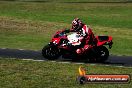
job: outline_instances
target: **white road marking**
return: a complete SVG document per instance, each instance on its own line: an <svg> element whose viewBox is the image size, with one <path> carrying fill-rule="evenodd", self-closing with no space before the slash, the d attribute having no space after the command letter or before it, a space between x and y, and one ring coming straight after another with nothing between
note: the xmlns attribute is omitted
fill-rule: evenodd
<svg viewBox="0 0 132 88"><path fill-rule="evenodd" d="M44 60L32 60L35 61L39 61L37 62L46 61Z"/></svg>
<svg viewBox="0 0 132 88"><path fill-rule="evenodd" d="M110 66L122 68L132 68L132 67L124 66L119 66L113 65L115 66L111 65L108 65L98 64L94 64L86 63L90 65L94 65L107 66L107 67ZM49 61L51 62L55 63L54 62L58 63L69 64L86 64L84 63L77 63L73 62L75 63L71 62L67 62L55 61ZM23 59L21 60L25 60L38 61L38 62L47 61L45 60L40 60L28 59Z"/></svg>
<svg viewBox="0 0 132 88"><path fill-rule="evenodd" d="M21 59L24 60L34 60L32 59Z"/></svg>
<svg viewBox="0 0 132 88"><path fill-rule="evenodd" d="M57 62L60 63L69 64L71 62ZM56 62L56 61L55 60L55 62Z"/></svg>
<svg viewBox="0 0 132 88"><path fill-rule="evenodd" d="M8 49L6 48L0 48L3 49Z"/></svg>
<svg viewBox="0 0 132 88"><path fill-rule="evenodd" d="M23 49L18 49L21 50L25 50Z"/></svg>
<svg viewBox="0 0 132 88"><path fill-rule="evenodd" d="M85 64L83 63L72 63L75 64Z"/></svg>

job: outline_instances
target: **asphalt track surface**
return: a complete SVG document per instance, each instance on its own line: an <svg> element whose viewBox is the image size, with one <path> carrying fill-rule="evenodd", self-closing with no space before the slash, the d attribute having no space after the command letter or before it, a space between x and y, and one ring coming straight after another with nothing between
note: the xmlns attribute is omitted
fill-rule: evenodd
<svg viewBox="0 0 132 88"><path fill-rule="evenodd" d="M0 48L0 57L12 58L23 59L28 59L26 60L30 59L37 60L42 60L46 61L48 59L43 58L42 53L41 55L41 50L39 51L28 50L18 49L12 49L4 48ZM118 56L110 55L108 59L105 63L100 63L103 64L108 65L106 64L111 65L128 66L132 66L132 56ZM70 59L59 59L55 61L57 61L65 62L65 61L73 63L72 62ZM80 61L78 62L74 62L77 63L85 63L87 62Z"/></svg>

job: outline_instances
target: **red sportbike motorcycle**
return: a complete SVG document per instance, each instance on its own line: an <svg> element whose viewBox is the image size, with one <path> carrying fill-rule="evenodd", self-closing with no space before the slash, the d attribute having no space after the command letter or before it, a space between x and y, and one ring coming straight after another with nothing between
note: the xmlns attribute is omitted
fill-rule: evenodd
<svg viewBox="0 0 132 88"><path fill-rule="evenodd" d="M70 58L74 60L83 59L90 61L99 62L103 62L107 60L109 55L109 52L105 45L108 45L111 50L112 47L112 43L113 45L112 38L111 36L96 36L96 42L94 43L94 47L80 55L79 56L76 52L76 49L80 48L84 45L80 40L84 39L82 38L84 37L81 37L79 33L75 33L75 32L71 34L67 35L66 33L59 31L53 36L53 37L51 41L48 45L44 46L43 50L42 48L42 53L43 57L44 57L50 60L54 60L60 57L61 56L65 58Z"/></svg>

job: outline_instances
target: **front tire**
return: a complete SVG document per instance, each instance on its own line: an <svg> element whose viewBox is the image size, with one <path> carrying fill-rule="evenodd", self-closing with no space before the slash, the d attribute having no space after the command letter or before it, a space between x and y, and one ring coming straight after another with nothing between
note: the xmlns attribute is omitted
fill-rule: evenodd
<svg viewBox="0 0 132 88"><path fill-rule="evenodd" d="M58 58L59 58L60 54L60 50L55 46L47 45L42 49L42 53L43 57L48 59L49 60L54 60Z"/></svg>

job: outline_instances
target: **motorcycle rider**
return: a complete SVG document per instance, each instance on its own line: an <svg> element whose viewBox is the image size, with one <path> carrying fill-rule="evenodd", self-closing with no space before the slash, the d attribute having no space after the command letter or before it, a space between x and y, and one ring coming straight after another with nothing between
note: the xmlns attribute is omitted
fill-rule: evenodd
<svg viewBox="0 0 132 88"><path fill-rule="evenodd" d="M72 22L72 26L71 29L66 29L62 31L67 33L72 32L76 32L80 34L81 36L82 37L84 38L82 39L84 40L80 41L84 43L84 47L77 49L76 52L77 54L81 54L86 51L93 47L94 43L95 36L94 35L92 31L92 29L82 22L79 18L75 18Z"/></svg>

